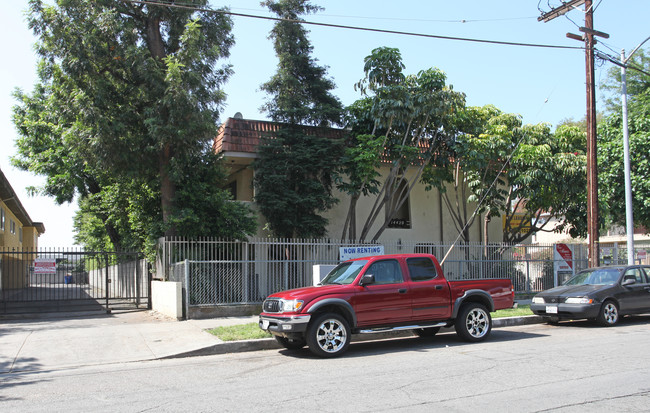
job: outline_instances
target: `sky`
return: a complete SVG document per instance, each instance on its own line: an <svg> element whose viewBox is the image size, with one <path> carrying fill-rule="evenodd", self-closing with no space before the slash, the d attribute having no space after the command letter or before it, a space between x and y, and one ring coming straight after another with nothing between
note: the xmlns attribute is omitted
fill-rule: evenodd
<svg viewBox="0 0 650 413"><path fill-rule="evenodd" d="M505 112L519 114L527 125L545 122L555 126L565 118L582 119L586 112L585 55L583 50L500 45L315 26L307 26L317 64L328 67L328 75L336 84L335 94L346 106L361 97L352 86L363 77L363 60L374 48L384 46L400 49L408 74L433 67L441 69L454 89L465 93L468 106L492 104ZM566 32L581 34L577 28L584 25L584 11L577 9L546 23L536 20L541 13L559 5L560 0L455 0L399 0L357 0L353 1L332 0L314 2L325 9L304 19L315 22L431 35L511 42L576 47L584 43L566 38ZM37 80L36 71L37 58L32 48L36 40L27 26L24 15L28 0L4 1L0 22L0 38L5 39L2 46L4 64L0 66L0 166L33 221L44 222L46 231L39 240L39 245L47 247L68 247L73 245L73 218L76 204L57 205L50 197L29 196L25 187L42 185L44 178L14 168L9 160L15 153L16 131L11 120L15 100L11 93L17 88L30 92ZM230 58L222 63L232 65L234 73L224 88L228 96L221 118L222 122L239 111L247 119L268 119L259 109L268 97L259 89L276 71L277 62L269 36L273 21L233 16L235 41ZM607 39L598 39L597 49L617 57L623 48L629 52L650 35L647 19L650 14L650 0L594 0L594 28L611 36ZM269 16L258 0L209 0L213 8L228 6L235 13ZM596 60L596 87L604 81L612 64ZM598 106L602 107L602 93L597 90Z"/></svg>

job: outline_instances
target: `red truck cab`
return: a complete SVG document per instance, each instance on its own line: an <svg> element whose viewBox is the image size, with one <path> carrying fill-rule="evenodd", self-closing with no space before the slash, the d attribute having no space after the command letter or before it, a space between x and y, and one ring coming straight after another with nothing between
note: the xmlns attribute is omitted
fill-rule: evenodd
<svg viewBox="0 0 650 413"><path fill-rule="evenodd" d="M326 357L338 356L348 348L352 334L382 331L411 329L421 336L434 336L441 327L454 325L459 336L468 341L479 341L485 339L491 331L492 321L489 313L496 310L513 307L514 293L510 279L492 279L447 281L436 258L429 254L399 254L367 257L350 260L341 263L326 276L319 285L279 292L271 295L264 301L259 320L260 328L270 332L282 346L292 349L301 348L307 345L314 354Z"/></svg>

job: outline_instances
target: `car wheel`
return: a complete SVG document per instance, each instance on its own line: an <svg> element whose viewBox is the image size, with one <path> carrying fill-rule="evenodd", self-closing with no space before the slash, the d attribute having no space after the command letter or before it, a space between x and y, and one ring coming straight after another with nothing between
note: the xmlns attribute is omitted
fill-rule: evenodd
<svg viewBox="0 0 650 413"><path fill-rule="evenodd" d="M475 342L483 340L490 334L492 325L491 317L486 307L481 304L475 303L470 303L461 307L459 314L455 321L455 329L458 335L465 341Z"/></svg>
<svg viewBox="0 0 650 413"><path fill-rule="evenodd" d="M306 344L305 340L303 339L291 339L284 337L278 336L274 336L275 340L283 347L290 350L295 350L302 349Z"/></svg>
<svg viewBox="0 0 650 413"><path fill-rule="evenodd" d="M597 323L601 325L607 327L616 325L619 319L618 306L611 300L606 300L603 304L596 319Z"/></svg>
<svg viewBox="0 0 650 413"><path fill-rule="evenodd" d="M332 313L327 313L318 317L310 323L307 330L306 341L309 348L313 353L321 357L335 357L344 353L347 349L350 343L351 337L351 332L349 324L345 318L338 314Z"/></svg>
<svg viewBox="0 0 650 413"><path fill-rule="evenodd" d="M429 338L434 336L439 332L440 328L441 327L432 327L428 328L421 328L413 330L416 335L422 338Z"/></svg>

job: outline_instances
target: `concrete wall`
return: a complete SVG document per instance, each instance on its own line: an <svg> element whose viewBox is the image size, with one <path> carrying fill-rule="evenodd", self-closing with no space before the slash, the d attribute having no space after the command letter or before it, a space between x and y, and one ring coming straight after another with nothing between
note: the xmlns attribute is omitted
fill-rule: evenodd
<svg viewBox="0 0 650 413"><path fill-rule="evenodd" d="M146 260L140 260L136 261L126 262L115 265L108 266L108 274L110 282L108 286L109 290L109 296L113 298L147 296L147 288L148 282L147 277L147 264ZM88 282L93 289L106 290L106 268L98 268L88 272ZM136 278L139 271L139 280Z"/></svg>
<svg viewBox="0 0 650 413"><path fill-rule="evenodd" d="M151 285L152 303L152 310L156 311L167 316L177 319L183 319L182 288L182 284L178 282L152 281Z"/></svg>
<svg viewBox="0 0 650 413"><path fill-rule="evenodd" d="M257 315L261 313L261 305L251 305L244 304L240 305L223 305L192 307L188 307L189 314L187 314L186 318L191 319L200 319L220 317L229 317L242 316Z"/></svg>

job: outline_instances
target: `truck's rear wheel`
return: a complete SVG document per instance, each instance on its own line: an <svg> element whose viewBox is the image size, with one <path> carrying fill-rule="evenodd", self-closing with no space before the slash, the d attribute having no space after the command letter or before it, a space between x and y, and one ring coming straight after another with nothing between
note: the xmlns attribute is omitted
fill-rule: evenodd
<svg viewBox="0 0 650 413"><path fill-rule="evenodd" d="M476 303L469 303L462 306L458 315L455 321L455 330L460 337L466 341L475 342L485 339L491 333L492 322L490 314L484 305Z"/></svg>
<svg viewBox="0 0 650 413"><path fill-rule="evenodd" d="M351 337L351 331L348 323L343 316L333 313L327 313L318 317L312 321L307 329L306 336L306 341L309 348L313 353L321 357L335 357L340 355L346 351L350 343Z"/></svg>

